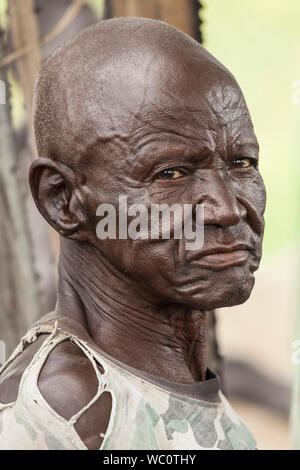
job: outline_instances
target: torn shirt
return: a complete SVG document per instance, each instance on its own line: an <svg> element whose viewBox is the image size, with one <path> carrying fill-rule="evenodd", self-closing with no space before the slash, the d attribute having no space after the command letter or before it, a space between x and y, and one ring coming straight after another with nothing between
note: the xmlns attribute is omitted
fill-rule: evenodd
<svg viewBox="0 0 300 470"><path fill-rule="evenodd" d="M110 392L112 399L112 407L109 424L99 450L155 450L256 449L256 443L248 429L229 404L220 389L219 379L208 370L207 380L193 384L181 384L165 380L143 373L118 362L104 354L88 335L81 325L69 317L59 317L51 314L38 322L25 336L5 365L1 368L0 373L21 354L26 343L33 343L41 333L49 334L23 374L16 401L8 404L0 404L0 449L33 449L37 450L68 449L81 450L87 448L75 429L76 422L104 392ZM39 374L48 356L57 345L66 340L72 341L83 351L92 364L98 379L98 392L88 404L68 420L57 414L45 400L38 388L38 380ZM100 365L105 373L100 373L97 365Z"/></svg>

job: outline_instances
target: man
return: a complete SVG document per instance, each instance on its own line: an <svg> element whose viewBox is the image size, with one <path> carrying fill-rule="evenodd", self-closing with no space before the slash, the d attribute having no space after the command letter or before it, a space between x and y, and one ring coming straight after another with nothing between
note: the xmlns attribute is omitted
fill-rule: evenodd
<svg viewBox="0 0 300 470"><path fill-rule="evenodd" d="M255 441L220 392L218 379L207 369L205 359L205 311L246 301L254 285L254 272L259 266L264 223L265 189L258 168L258 145L244 98L233 76L198 43L165 23L148 19L120 18L101 22L83 31L71 42L51 55L43 67L36 86L34 110L34 125L39 158L32 165L30 179L33 196L42 215L61 235L61 254L59 268L58 301L55 311L40 320L28 333L0 374L0 448L139 449L255 449ZM98 207L105 203L117 208L121 196L126 196L128 205L139 204L148 207L154 204L204 205L204 247L187 251L185 238L157 238L97 237ZM116 226L121 227L120 215Z"/></svg>

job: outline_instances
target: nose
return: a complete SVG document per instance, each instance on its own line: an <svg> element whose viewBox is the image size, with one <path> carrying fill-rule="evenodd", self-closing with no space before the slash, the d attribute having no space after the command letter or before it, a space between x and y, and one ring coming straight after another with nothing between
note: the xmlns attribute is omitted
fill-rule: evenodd
<svg viewBox="0 0 300 470"><path fill-rule="evenodd" d="M220 170L212 173L207 186L206 197L202 198L202 203L204 203L204 225L216 225L222 227L232 226L238 224L241 219L245 218L247 214L247 210L243 204L241 204L237 198L234 183L228 175Z"/></svg>

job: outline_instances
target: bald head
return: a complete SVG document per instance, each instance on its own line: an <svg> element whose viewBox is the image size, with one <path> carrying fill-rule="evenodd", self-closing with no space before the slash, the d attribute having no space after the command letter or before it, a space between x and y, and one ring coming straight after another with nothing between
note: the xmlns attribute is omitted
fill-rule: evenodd
<svg viewBox="0 0 300 470"><path fill-rule="evenodd" d="M216 112L237 104L241 99L240 91L230 72L224 67L199 44L191 38L169 25L160 21L140 18L119 18L100 22L84 30L69 43L58 50L48 58L42 69L36 85L34 105L34 125L38 154L71 165L85 162L95 145L100 144L104 145L114 139L122 142L129 141L140 122L149 121L153 122L159 117L157 126L163 126L161 111L165 111L165 120L171 119L174 110L184 113L195 111L195 97L203 96L204 106L214 107Z"/></svg>

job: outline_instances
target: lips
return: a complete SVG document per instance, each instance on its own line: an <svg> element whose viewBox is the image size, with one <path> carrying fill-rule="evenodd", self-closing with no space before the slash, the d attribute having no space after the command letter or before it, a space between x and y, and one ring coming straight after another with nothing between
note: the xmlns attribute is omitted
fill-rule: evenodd
<svg viewBox="0 0 300 470"><path fill-rule="evenodd" d="M249 245L241 244L231 246L218 246L210 249L204 250L194 255L193 260L197 265L217 270L224 269L228 267L242 265L246 263L248 259L250 250L251 249Z"/></svg>

